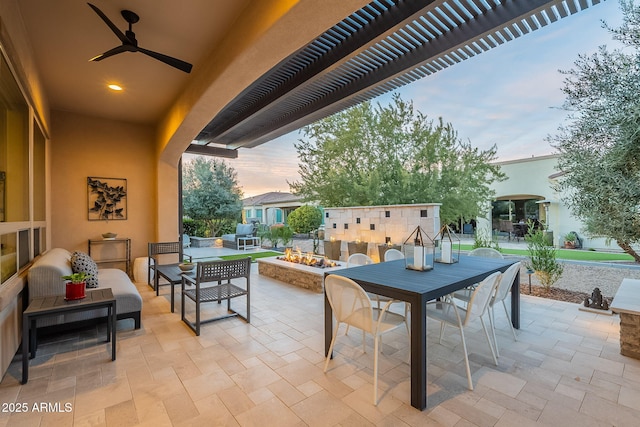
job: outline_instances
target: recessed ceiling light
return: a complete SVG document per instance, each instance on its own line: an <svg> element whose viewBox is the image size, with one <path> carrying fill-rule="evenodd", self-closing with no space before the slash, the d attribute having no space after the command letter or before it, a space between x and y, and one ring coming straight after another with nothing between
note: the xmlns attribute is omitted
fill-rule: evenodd
<svg viewBox="0 0 640 427"><path fill-rule="evenodd" d="M109 83L108 88L114 91L122 91L123 89L122 87L116 84L110 84Z"/></svg>

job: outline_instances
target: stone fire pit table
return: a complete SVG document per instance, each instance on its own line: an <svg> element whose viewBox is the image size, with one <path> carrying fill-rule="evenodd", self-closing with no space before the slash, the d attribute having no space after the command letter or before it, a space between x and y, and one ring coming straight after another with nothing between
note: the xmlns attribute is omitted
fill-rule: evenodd
<svg viewBox="0 0 640 427"><path fill-rule="evenodd" d="M323 281L325 273L340 270L346 268L346 262L336 261L340 266L322 268L309 266L302 264L277 259L277 257L270 257L266 258L260 258L257 260L259 274L299 287L311 290L318 293L323 293Z"/></svg>

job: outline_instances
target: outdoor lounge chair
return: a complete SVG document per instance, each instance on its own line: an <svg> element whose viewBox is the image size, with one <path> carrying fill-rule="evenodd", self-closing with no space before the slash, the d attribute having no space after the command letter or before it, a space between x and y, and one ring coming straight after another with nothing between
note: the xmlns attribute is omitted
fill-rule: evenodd
<svg viewBox="0 0 640 427"><path fill-rule="evenodd" d="M253 224L244 224L240 223L237 224L235 234L226 234L221 236L222 238L223 247L231 249L238 249L238 238L243 237L255 237L256 230L256 226Z"/></svg>

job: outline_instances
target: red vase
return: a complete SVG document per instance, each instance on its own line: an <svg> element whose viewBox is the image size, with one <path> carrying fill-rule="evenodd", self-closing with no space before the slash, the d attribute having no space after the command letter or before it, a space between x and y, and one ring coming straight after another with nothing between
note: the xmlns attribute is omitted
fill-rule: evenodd
<svg viewBox="0 0 640 427"><path fill-rule="evenodd" d="M76 300L85 298L86 294L85 293L85 282L80 283L76 283L66 282L66 300Z"/></svg>

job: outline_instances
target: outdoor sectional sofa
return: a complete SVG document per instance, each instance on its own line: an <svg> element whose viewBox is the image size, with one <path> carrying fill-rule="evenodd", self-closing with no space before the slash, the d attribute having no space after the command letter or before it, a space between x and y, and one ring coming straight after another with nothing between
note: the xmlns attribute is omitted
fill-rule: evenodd
<svg viewBox="0 0 640 427"><path fill-rule="evenodd" d="M61 277L72 274L71 259L71 253L65 249L59 248L53 248L37 259L28 272L28 284L29 302L38 297L60 295L65 295L66 281ZM141 317L142 299L137 289L125 272L115 268L98 269L98 288L111 288L116 301L116 314L118 319L133 318L135 325L135 329L139 329L141 325ZM100 318L108 316L106 309L96 309L96 310L65 314L38 319L38 327L52 326L84 321Z"/></svg>

